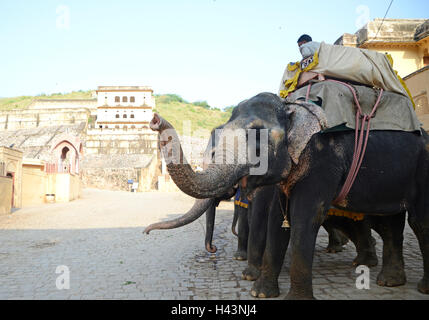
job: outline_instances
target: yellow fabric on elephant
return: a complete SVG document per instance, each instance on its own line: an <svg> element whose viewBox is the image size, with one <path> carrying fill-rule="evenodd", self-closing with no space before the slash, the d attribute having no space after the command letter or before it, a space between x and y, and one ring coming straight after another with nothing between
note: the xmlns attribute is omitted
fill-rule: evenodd
<svg viewBox="0 0 429 320"><path fill-rule="evenodd" d="M284 75L282 79L281 88L284 86L285 90L280 89L279 94L281 98L286 98L289 93L295 90L298 83L299 77L302 72L309 71L313 69L319 62L319 55L317 50L313 56L313 61L307 65L304 69L301 69L301 66L299 62L297 62L293 65L289 64L286 69ZM293 74L293 77L289 79L285 79L285 75L287 77Z"/></svg>
<svg viewBox="0 0 429 320"><path fill-rule="evenodd" d="M330 208L328 212L328 215L337 216L346 217L355 221L360 221L364 219L364 214L360 213L355 213L339 209L335 208Z"/></svg>
<svg viewBox="0 0 429 320"><path fill-rule="evenodd" d="M291 92L295 91L300 73L304 71L310 71L334 78L348 80L393 92L398 93L409 98L414 103L407 87L404 82L393 68L393 60L390 56L371 50L327 44L322 41L318 52L314 55L314 59L312 63L302 70L299 62L295 63L296 68L291 68L287 67L283 76L279 91L279 95L284 98Z"/></svg>
<svg viewBox="0 0 429 320"><path fill-rule="evenodd" d="M241 200L235 200L234 204L235 202L235 204L240 206L244 208L248 208L248 204L240 201Z"/></svg>

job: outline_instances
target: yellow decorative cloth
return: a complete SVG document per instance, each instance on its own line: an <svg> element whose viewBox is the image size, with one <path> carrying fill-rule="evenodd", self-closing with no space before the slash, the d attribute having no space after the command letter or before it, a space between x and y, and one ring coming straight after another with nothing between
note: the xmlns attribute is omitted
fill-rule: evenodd
<svg viewBox="0 0 429 320"><path fill-rule="evenodd" d="M355 213L339 209L335 208L330 208L328 212L328 215L335 216L346 217L354 220L355 221L362 221L364 218L364 214L360 213Z"/></svg>

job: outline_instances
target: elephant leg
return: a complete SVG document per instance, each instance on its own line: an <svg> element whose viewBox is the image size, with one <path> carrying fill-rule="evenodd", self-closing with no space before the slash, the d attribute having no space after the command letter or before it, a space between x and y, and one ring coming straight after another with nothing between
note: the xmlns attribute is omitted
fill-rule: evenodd
<svg viewBox="0 0 429 320"><path fill-rule="evenodd" d="M423 278L419 281L418 286L418 291L425 294L429 294L429 219L427 214L425 218L419 215L417 215L414 211L409 211L408 221L410 226L415 234L417 238L422 255L423 259L423 265L424 273ZM422 211L422 215L426 214Z"/></svg>
<svg viewBox="0 0 429 320"><path fill-rule="evenodd" d="M383 263L382 268L377 278L377 284L381 286L386 286L390 287L402 285L406 283L406 277L404 268L403 249L403 234L405 223L405 212L394 215L385 217L377 216L373 216L369 217L372 227L381 237L383 241Z"/></svg>
<svg viewBox="0 0 429 320"><path fill-rule="evenodd" d="M278 278L283 264L285 255L289 241L290 233L290 228L281 228L284 217L283 212L285 212L286 198L284 194L277 189L273 197L272 204L268 220L266 245L263 257L260 276L255 282L251 290L251 295L255 297L266 298L277 297L279 294Z"/></svg>
<svg viewBox="0 0 429 320"><path fill-rule="evenodd" d="M371 228L367 218L361 221L354 221L346 217L328 216L323 225L326 229L327 225L329 229L335 228L339 230L347 236L354 244L356 248L357 255L352 264L356 266L359 265L365 265L369 267L377 266L378 262L375 247L376 242L371 233Z"/></svg>
<svg viewBox="0 0 429 320"><path fill-rule="evenodd" d="M242 272L242 279L251 281L255 280L259 277L261 265L266 243L267 225L268 217L272 198L275 186L265 186L258 191L251 203L249 205L248 215L250 213L249 220L250 225L249 228L249 234L247 254L248 262L247 268Z"/></svg>
<svg viewBox="0 0 429 320"><path fill-rule="evenodd" d="M290 271L290 287L289 292L286 298L291 300L302 299L314 299L312 284L312 269L316 239L318 232L328 208L324 206L324 201L320 201L317 197L310 193L306 192L308 188L299 188L299 191L296 185L290 200L290 222L291 226L290 243L291 256Z"/></svg>
<svg viewBox="0 0 429 320"><path fill-rule="evenodd" d="M236 211L233 213L238 215L238 243L237 250L234 255L234 259L242 261L247 260L247 252L248 242L249 230L248 213L248 209L235 204L234 210Z"/></svg>
<svg viewBox="0 0 429 320"><path fill-rule="evenodd" d="M329 224L323 224L323 226L328 233L329 239L328 243L328 247L326 248L326 252L331 253L335 253L340 252L343 250L343 246L348 243L348 238L340 231L334 228Z"/></svg>

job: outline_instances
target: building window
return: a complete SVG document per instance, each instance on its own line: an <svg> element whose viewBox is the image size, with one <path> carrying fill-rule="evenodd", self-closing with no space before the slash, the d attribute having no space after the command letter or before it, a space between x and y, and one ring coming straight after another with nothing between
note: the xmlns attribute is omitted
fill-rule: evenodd
<svg viewBox="0 0 429 320"><path fill-rule="evenodd" d="M135 129L136 128L134 124L133 126L132 124L131 129Z"/></svg>
<svg viewBox="0 0 429 320"><path fill-rule="evenodd" d="M127 118L127 115L125 114L124 113L123 118Z"/></svg>
<svg viewBox="0 0 429 320"><path fill-rule="evenodd" d="M115 125L115 129L119 129L121 127L119 125Z"/></svg>
<svg viewBox="0 0 429 320"><path fill-rule="evenodd" d="M131 113L130 118L134 118L134 114L132 114Z"/></svg>
<svg viewBox="0 0 429 320"><path fill-rule="evenodd" d="M119 114L116 114L116 118L120 118Z"/></svg>
<svg viewBox="0 0 429 320"><path fill-rule="evenodd" d="M128 102L128 98L125 96L122 97L122 102Z"/></svg>
<svg viewBox="0 0 429 320"><path fill-rule="evenodd" d="M115 102L120 102L120 97L119 96L115 96Z"/></svg>
<svg viewBox="0 0 429 320"><path fill-rule="evenodd" d="M134 103L135 101L135 97L133 96L130 97L130 102Z"/></svg>

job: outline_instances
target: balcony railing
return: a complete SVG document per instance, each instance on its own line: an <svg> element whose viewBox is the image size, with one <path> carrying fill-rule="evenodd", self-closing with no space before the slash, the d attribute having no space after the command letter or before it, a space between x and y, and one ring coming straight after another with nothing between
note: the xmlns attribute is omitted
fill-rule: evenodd
<svg viewBox="0 0 429 320"><path fill-rule="evenodd" d="M63 164L51 163L47 163L45 166L45 172L49 174L64 173L75 173L74 171L69 164Z"/></svg>

